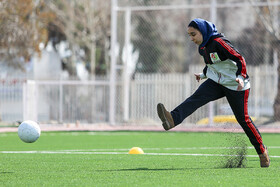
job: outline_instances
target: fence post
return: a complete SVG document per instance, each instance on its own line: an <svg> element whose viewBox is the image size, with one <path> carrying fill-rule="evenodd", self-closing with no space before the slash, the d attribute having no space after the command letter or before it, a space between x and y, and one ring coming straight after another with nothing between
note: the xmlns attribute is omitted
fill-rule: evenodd
<svg viewBox="0 0 280 187"><path fill-rule="evenodd" d="M259 108L258 104L259 98L259 94L260 90L259 89L259 85L261 84L260 80L259 76L260 78L259 66L255 66L257 67L254 67L254 91L255 89L254 94L254 117L259 117Z"/></svg>
<svg viewBox="0 0 280 187"><path fill-rule="evenodd" d="M111 59L110 66L111 64L110 71L110 86L109 109L109 123L112 125L116 124L115 123L115 117L116 93L116 66L117 58L116 60L117 55L116 52L117 32L117 0L111 0L111 52Z"/></svg>
<svg viewBox="0 0 280 187"><path fill-rule="evenodd" d="M37 94L38 90L36 82L33 80L28 80L23 86L23 120L29 120L38 121L38 117L37 102Z"/></svg>
<svg viewBox="0 0 280 187"><path fill-rule="evenodd" d="M27 101L28 103L27 98L27 82L24 82L23 85L23 93L22 97L23 101L23 120L27 119Z"/></svg>
<svg viewBox="0 0 280 187"><path fill-rule="evenodd" d="M60 79L59 88L59 122L62 123L63 123L63 86L61 81Z"/></svg>

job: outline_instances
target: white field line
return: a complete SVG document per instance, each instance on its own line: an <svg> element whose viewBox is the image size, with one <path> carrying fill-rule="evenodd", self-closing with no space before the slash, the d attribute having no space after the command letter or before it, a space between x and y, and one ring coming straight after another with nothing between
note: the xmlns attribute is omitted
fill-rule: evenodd
<svg viewBox="0 0 280 187"><path fill-rule="evenodd" d="M108 132L60 132L59 135L63 135L70 136L68 135L75 136L80 136L82 133L82 135L86 135L93 136L91 135L98 136L115 136L132 135L143 135L143 133L135 132L129 132L131 133L123 132L112 132L114 133ZM52 133L50 132L46 135L51 136L57 136L57 133Z"/></svg>
<svg viewBox="0 0 280 187"><path fill-rule="evenodd" d="M13 154L129 154L126 152L80 152L64 151L0 151L0 153Z"/></svg>
<svg viewBox="0 0 280 187"><path fill-rule="evenodd" d="M71 132L59 132L59 135L69 136L69 135L74 136L86 135L91 136L115 136L132 135L143 135L143 133L139 132L112 132L85 132L73 132L69 131ZM14 134L3 132L5 133L0 133L0 137L10 136L14 136ZM48 131L47 136L56 136L58 135L57 133L49 132Z"/></svg>
<svg viewBox="0 0 280 187"><path fill-rule="evenodd" d="M125 154L129 154L126 152L81 152L63 151L0 151L0 153L5 154L80 154L84 155L88 154L97 155L112 155ZM234 155L216 154L197 154L179 153L146 153L143 155L149 155L172 156L204 156L225 157L240 156L238 155ZM258 157L258 155L246 155L246 157ZM269 156L272 158L280 158L280 156Z"/></svg>
<svg viewBox="0 0 280 187"><path fill-rule="evenodd" d="M243 149L243 147L186 147L184 148L141 148L144 150L215 150L232 149ZM121 148L119 149L86 149L68 150L59 150L62 151L69 151L73 152L78 151L76 152L83 151L129 151L129 149L127 148ZM280 146L269 146L268 149L280 149ZM247 147L247 149L254 149L254 147Z"/></svg>

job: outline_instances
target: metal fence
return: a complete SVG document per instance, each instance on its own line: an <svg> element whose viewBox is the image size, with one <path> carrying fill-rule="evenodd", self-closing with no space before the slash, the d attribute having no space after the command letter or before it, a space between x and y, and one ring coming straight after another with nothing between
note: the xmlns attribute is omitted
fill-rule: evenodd
<svg viewBox="0 0 280 187"><path fill-rule="evenodd" d="M9 78L1 81L0 93L1 103L0 107L1 121L10 122L20 121L24 119L31 119L45 123L74 123L79 120L82 123L109 123L109 80L97 81L88 81L84 82L78 81L27 81L23 78ZM117 104L116 121L118 124L126 122L130 123L147 124L157 124L160 122L156 113L156 105L160 102L164 103L170 111L195 91L194 90L200 85L195 80L192 72L197 72L203 68L203 66L190 66L190 73L176 73L162 74L158 73L146 74L138 74L129 83L130 87L129 96L129 108L125 110L122 99ZM273 117L273 104L277 90L277 72L275 67L266 65L261 66L249 66L248 69L252 87L249 99L249 113L255 117ZM225 99L222 99L214 102L211 108L209 104L199 109L183 122L188 123L195 123L201 119L213 115L227 115L232 114L231 110ZM123 99L123 83L118 81L117 92L118 97ZM128 116L123 115L126 110L128 111ZM265 84L265 89L262 88Z"/></svg>
<svg viewBox="0 0 280 187"><path fill-rule="evenodd" d="M155 109L158 102L164 103L169 110L172 110L188 97L196 90L200 83L197 83L194 77L193 73L188 73L184 74L139 74L131 84L131 102L130 109L131 113L130 116L131 120L142 121L149 120L146 122L151 122L151 119L158 122L158 118ZM248 69L252 86L250 93L248 110L251 115L257 118L261 118L266 117L271 118L273 115L273 105L277 90L277 70L271 66L249 66ZM194 124L204 118L213 118L213 116L226 115L233 115L231 108L225 98L212 102L212 106L208 104L199 109L186 119L184 122ZM190 66L191 72L197 72L203 68L203 66ZM266 89L265 89L260 85L265 85Z"/></svg>
<svg viewBox="0 0 280 187"><path fill-rule="evenodd" d="M21 77L9 77L4 79L0 79L0 117L1 121L8 122L13 122L17 120L21 120L23 117L23 103L22 96L23 98L22 86L26 79Z"/></svg>
<svg viewBox="0 0 280 187"><path fill-rule="evenodd" d="M23 91L23 119L25 120L29 119L42 122L40 123L74 123L78 121L81 123L93 123L108 122L108 100L109 92L108 81L62 81L64 80L56 81L39 81L29 80L24 84Z"/></svg>
<svg viewBox="0 0 280 187"><path fill-rule="evenodd" d="M24 106L23 115L25 119L31 119L45 123L74 123L77 121L88 124L99 123L109 123L109 81L35 81L27 81L24 88ZM121 102L117 103L116 124L128 123L145 124L155 125L160 123L156 113L156 105L160 102L164 103L169 110L174 108L194 92L199 85L195 80L193 73L186 73L182 74L178 73L166 74L153 73L155 74L137 74L134 79L130 81L128 119L124 114L125 109ZM258 67L248 66L250 74L252 86L249 99L249 113L254 117L272 117L273 113L273 103L277 90L277 73L276 68L267 65ZM225 98L214 102L212 107L208 104L199 109L183 122L186 124L194 124L204 118L219 115L232 115L232 112ZM118 81L117 95L123 96L123 84ZM196 72L204 67L202 66L190 66L191 72ZM260 86L266 84L266 90Z"/></svg>

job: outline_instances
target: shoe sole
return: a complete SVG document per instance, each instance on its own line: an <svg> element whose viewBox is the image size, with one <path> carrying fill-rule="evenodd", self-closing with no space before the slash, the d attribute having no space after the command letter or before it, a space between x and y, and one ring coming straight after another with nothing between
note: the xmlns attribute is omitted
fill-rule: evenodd
<svg viewBox="0 0 280 187"><path fill-rule="evenodd" d="M157 111L158 115L162 122L162 124L164 128L166 131L170 129L170 125L168 121L167 120L166 116L165 115L165 108L163 104L159 103L157 106Z"/></svg>

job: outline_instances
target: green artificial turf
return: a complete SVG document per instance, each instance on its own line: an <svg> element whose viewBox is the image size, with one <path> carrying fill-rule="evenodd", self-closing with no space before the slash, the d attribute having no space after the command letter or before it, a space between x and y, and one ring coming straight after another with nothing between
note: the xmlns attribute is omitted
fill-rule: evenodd
<svg viewBox="0 0 280 187"><path fill-rule="evenodd" d="M0 186L280 186L280 134L262 134L264 143L269 147L269 153L271 157L271 166L267 168L260 168L259 160L255 151L250 144L244 133L203 133L169 132L42 132L41 137L34 143L29 144L21 141L15 133L0 133ZM238 159L238 156L231 156L246 153L247 157L242 167L227 168L227 163L232 160ZM127 154L131 147L141 147L145 153L144 155L133 155Z"/></svg>

